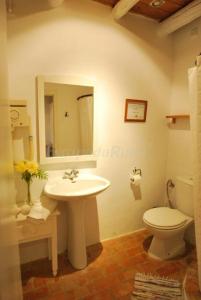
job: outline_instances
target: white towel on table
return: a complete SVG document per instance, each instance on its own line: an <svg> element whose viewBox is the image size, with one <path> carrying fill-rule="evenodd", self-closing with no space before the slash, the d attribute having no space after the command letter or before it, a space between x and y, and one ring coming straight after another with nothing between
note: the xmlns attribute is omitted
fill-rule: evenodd
<svg viewBox="0 0 201 300"><path fill-rule="evenodd" d="M57 201L49 198L44 195L40 197L42 198L41 199L35 200L33 206L32 206L30 211L28 215L29 218L37 219L41 219L46 220L51 213L56 209L57 205Z"/></svg>

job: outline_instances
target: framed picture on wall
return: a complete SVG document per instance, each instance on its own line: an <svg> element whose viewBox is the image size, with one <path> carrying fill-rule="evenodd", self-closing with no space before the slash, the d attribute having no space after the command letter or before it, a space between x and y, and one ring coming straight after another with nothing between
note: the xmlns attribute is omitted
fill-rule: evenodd
<svg viewBox="0 0 201 300"><path fill-rule="evenodd" d="M130 99L126 99L125 104L125 114L124 121L127 122L144 122L146 121L147 109L147 101L143 100Z"/></svg>

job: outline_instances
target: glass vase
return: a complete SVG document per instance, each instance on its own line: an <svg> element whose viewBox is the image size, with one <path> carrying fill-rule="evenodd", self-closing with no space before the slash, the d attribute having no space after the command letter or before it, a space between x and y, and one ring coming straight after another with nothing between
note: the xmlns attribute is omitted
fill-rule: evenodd
<svg viewBox="0 0 201 300"><path fill-rule="evenodd" d="M26 204L30 206L33 205L31 198L30 187L31 183L29 182L27 182L27 195Z"/></svg>
<svg viewBox="0 0 201 300"><path fill-rule="evenodd" d="M30 186L30 182L26 181L27 185L27 196L24 202L24 204L21 208L21 213L24 215L28 215L31 209L32 203L31 199Z"/></svg>

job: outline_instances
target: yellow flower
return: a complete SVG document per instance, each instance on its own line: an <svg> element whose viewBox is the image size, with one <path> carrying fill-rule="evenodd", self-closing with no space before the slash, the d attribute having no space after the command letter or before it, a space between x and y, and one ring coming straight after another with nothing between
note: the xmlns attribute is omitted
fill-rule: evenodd
<svg viewBox="0 0 201 300"><path fill-rule="evenodd" d="M25 161L21 161L16 164L15 165L15 170L20 173L21 173L21 179L24 180L29 184L32 182L33 178L46 179L47 179L47 173L41 169L39 167L37 163L32 161L28 161L24 160Z"/></svg>
<svg viewBox="0 0 201 300"><path fill-rule="evenodd" d="M30 161L21 161L15 165L15 170L20 173L22 173L26 172L26 171L32 175L33 174L37 173L39 169L39 167L37 163Z"/></svg>
<svg viewBox="0 0 201 300"><path fill-rule="evenodd" d="M38 172L39 168L38 164L35 162L29 161L28 160L26 164L27 170L30 174L34 174Z"/></svg>
<svg viewBox="0 0 201 300"><path fill-rule="evenodd" d="M15 170L20 173L24 173L26 170L26 161L21 161L16 164L15 165Z"/></svg>

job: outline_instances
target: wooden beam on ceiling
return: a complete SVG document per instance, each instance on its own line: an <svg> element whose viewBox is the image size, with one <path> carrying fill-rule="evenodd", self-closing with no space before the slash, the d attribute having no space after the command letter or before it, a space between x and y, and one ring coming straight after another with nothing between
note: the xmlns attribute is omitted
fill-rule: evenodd
<svg viewBox="0 0 201 300"><path fill-rule="evenodd" d="M119 20L122 17L127 14L130 9L138 2L140 1L138 0L119 0L115 6L114 7L112 11L113 16L115 20Z"/></svg>
<svg viewBox="0 0 201 300"><path fill-rule="evenodd" d="M161 1L162 5L158 7L153 7L155 6L150 4L155 2L151 1L153 0L140 0L131 10L130 12L140 14L158 21L162 21L164 20L173 14L177 12L177 11L191 2L193 1L191 0L182 0L182 3L178 0L167 0L164 2Z"/></svg>
<svg viewBox="0 0 201 300"><path fill-rule="evenodd" d="M161 22L159 30L159 35L163 35L161 36L167 35L174 32L178 29L190 23L201 16L201 0L194 0L194 1L187 5L171 16L162 22Z"/></svg>
<svg viewBox="0 0 201 300"><path fill-rule="evenodd" d="M194 0L167 0L163 1L161 0L161 6L160 4L160 0L155 0L156 4L159 3L159 6L155 5L153 0L140 0L136 2L131 2L134 0L119 0L121 1L115 0L91 0L97 2L98 2L111 7L115 7L115 8L113 12L114 15L117 8L121 13L120 5L127 5L127 3L131 4L126 10L127 12L131 6L130 13L132 13L139 14L144 16L155 20L161 22L163 21L184 7ZM117 16L116 19L117 19L121 16Z"/></svg>

